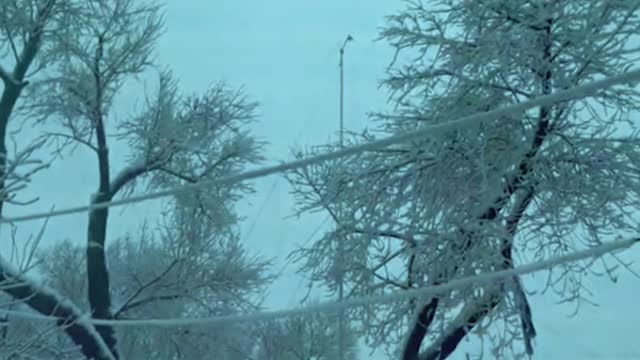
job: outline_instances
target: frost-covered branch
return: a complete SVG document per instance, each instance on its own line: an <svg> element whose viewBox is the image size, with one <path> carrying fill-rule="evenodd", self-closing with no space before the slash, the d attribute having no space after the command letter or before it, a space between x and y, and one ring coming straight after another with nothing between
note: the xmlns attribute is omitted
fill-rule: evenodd
<svg viewBox="0 0 640 360"><path fill-rule="evenodd" d="M174 260L168 265L166 269L159 274L159 275L142 285L125 301L123 303L114 313L113 317L118 318L120 314L121 314L134 307L139 306L145 303L157 300L162 300L165 298L149 298L152 300L139 301L141 300L136 301L136 298L146 289L147 289L165 277L177 263L177 260ZM173 296L169 296L168 299L173 299Z"/></svg>
<svg viewBox="0 0 640 360"><path fill-rule="evenodd" d="M391 280L406 276L410 287L443 283L462 276L513 267L513 254L522 248L521 256L542 260L571 249L595 247L615 234L632 234L640 225L634 216L640 196L638 151L632 144L638 142L638 130L630 115L640 109L640 93L633 86L598 90L591 98L574 99L498 116L470 127L450 129L437 138L415 139L388 151L369 151L295 173L291 180L302 210L341 208L343 232L331 231L308 248L297 252L303 271L308 271L312 282L331 287L332 278L321 275L330 269L334 251L330 243L346 232L355 264L376 264L388 254L396 254L393 271L383 278ZM622 73L639 57L629 37L640 30L638 4L611 0L584 6L571 2L530 2L524 5L508 0L492 1L412 2L390 18L381 36L405 56L394 56L385 84L396 106L392 112L373 115L380 125L375 131L396 134L452 123L453 119L516 104L530 98L553 95L585 82ZM373 308L374 316L365 311L357 313L369 342L394 348L394 354L404 351L405 359L416 359L426 349L435 349L444 358L450 355L462 338L479 326L484 330L498 319L504 320L507 331L499 335L494 354L508 357L502 344L515 342L520 332L526 353L532 353L531 339L536 335L531 308L518 278L513 278L509 286L495 290L496 298L469 300L485 287L463 289L434 298L421 298ZM594 263L563 265L548 284L563 298L581 301L584 288L580 275L594 267ZM369 273L370 266L352 266L345 275L353 289L350 296L376 295L396 286ZM411 249L393 248L389 234L416 239ZM371 138L367 132L353 137L353 143L366 142ZM376 231L350 232L347 225L360 229ZM618 133L631 134L620 142ZM581 233L588 232L590 240L584 240Z"/></svg>
<svg viewBox="0 0 640 360"><path fill-rule="evenodd" d="M0 267L0 288L16 300L22 301L34 310L44 315L50 315L59 318L56 324L65 331L88 359L105 360L113 360L111 353L91 324L87 322L80 310L68 301L58 295L52 290L48 289L42 285L34 284L22 276L15 273L8 264L2 263Z"/></svg>
<svg viewBox="0 0 640 360"><path fill-rule="evenodd" d="M113 197L128 184L134 181L139 177L143 175L148 172L155 170L153 166L145 163L140 163L131 165L123 169L115 176L111 182L109 187L111 192L110 196Z"/></svg>

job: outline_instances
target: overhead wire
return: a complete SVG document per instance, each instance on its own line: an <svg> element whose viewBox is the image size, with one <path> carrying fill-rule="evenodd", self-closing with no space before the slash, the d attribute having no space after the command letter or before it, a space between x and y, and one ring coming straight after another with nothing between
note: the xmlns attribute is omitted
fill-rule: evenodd
<svg viewBox="0 0 640 360"><path fill-rule="evenodd" d="M510 269L475 275L452 280L442 284L414 289L399 291L389 294L375 295L344 300L320 303L292 309L259 312L255 313L212 317L152 319L108 320L100 319L92 319L89 314L84 315L81 320L97 325L102 325L118 327L132 327L151 326L155 327L196 326L206 325L211 326L243 322L268 321L286 317L304 315L326 311L337 311L348 308L377 304L391 303L417 297L431 297L441 295L473 285L486 285L498 281L547 269L563 264L602 256L609 253L626 249L640 242L640 238L630 238L632 239L614 241L573 253L520 266ZM22 311L0 309L0 313L26 319L36 320L57 321L61 318Z"/></svg>
<svg viewBox="0 0 640 360"><path fill-rule="evenodd" d="M14 223L56 217L78 213L82 213L110 207L118 207L139 202L167 197L180 193L198 190L205 188L231 184L293 170L322 162L336 159L386 147L395 144L407 142L426 137L433 136L467 125L472 125L511 114L523 112L532 108L540 106L548 106L558 102L584 98L611 86L640 81L640 69L638 69L547 95L542 96L520 103L494 110L475 114L459 118L445 123L426 126L410 131L353 146L341 148L337 150L284 163L278 165L268 166L208 181L191 184L187 184L173 188L106 202L102 202L89 205L71 207L63 209L13 217L0 217L0 223Z"/></svg>

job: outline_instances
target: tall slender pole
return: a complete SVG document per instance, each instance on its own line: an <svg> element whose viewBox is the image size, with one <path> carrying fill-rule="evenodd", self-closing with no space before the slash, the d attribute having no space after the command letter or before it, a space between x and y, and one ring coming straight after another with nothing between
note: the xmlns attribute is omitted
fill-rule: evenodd
<svg viewBox="0 0 640 360"><path fill-rule="evenodd" d="M343 116L344 98L344 64L343 60L345 47L349 41L353 41L353 37L349 34L340 49L340 58L339 62L340 78L340 87L339 132L339 145L342 149L344 145L344 120ZM339 269L339 277L338 292L339 302L343 301L344 293L344 261L345 257L344 250L344 239L341 238L338 243ZM345 360L345 327L344 310L340 308L339 313L338 342L339 360Z"/></svg>
<svg viewBox="0 0 640 360"><path fill-rule="evenodd" d="M353 41L353 37L350 35L348 35L340 49L340 58L339 62L340 74L340 111L339 116L340 120L339 129L339 143L341 148L344 144L344 116L343 112L344 104L344 60L343 62L345 48L348 42Z"/></svg>

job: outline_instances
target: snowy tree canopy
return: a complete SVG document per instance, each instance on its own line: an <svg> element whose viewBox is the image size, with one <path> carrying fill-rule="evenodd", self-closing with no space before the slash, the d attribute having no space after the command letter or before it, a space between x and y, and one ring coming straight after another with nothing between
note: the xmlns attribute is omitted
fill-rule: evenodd
<svg viewBox="0 0 640 360"><path fill-rule="evenodd" d="M217 83L201 95L181 95L177 82L169 70L160 71L157 90L147 93L144 109L126 119L115 115L115 103L125 84L155 69L154 47L164 28L162 8L155 2L128 0L104 1L49 0L39 1L11 0L0 4L0 47L2 51L0 77L4 85L0 103L0 151L3 200L17 202L13 196L35 171L43 171L48 163L31 160L52 149L59 154L79 148L96 156L90 165L98 175L94 193L83 194L94 204L129 196L136 192L169 188L186 183L193 184L235 173L261 160L262 143L248 131L256 116L257 103L224 83ZM38 347L23 346L22 332L7 332L2 340L34 356L79 357L101 359L136 358L143 356L172 359L180 353L189 358L202 354L228 354L230 349L212 349L215 344L250 341L250 337L239 337L240 330L216 329L222 338L212 343L204 330L174 329L168 332L118 331L107 325L94 326L82 319L85 313L96 319L210 315L256 311L261 303L258 296L271 279L266 260L248 253L239 240L236 202L252 188L246 182L175 195L167 204L158 225L124 239L110 239L108 208L89 211L86 243L79 247L76 238L40 252L42 282L31 280L25 273L29 268L14 269L0 264L4 291L23 312L26 306L40 314L60 318L55 322L70 338L52 337ZM22 144L12 160L7 160L7 124L19 120L42 129L34 144ZM126 165L115 164L110 153L111 144L129 144L130 156ZM19 160L28 173L17 177ZM4 318L13 326L22 319Z"/></svg>
<svg viewBox="0 0 640 360"><path fill-rule="evenodd" d="M296 254L304 270L311 274L312 281L336 290L337 241L343 241L350 260L345 266L348 296L357 297L437 284L463 276L512 268L516 258L534 261L598 245L617 236L637 235L639 227L636 212L640 187L640 140L634 116L638 108L638 90L630 85L599 90L592 98L562 102L427 138L296 171L289 179L295 185L302 210L325 209L339 226ZM394 112L373 114L378 126L350 139L354 144L375 139L377 134L393 134L453 120L465 115L492 110L627 71L639 55L633 41L640 28L637 1L560 1L463 0L430 2L410 1L396 14L389 17L380 37L398 50L384 83L396 105ZM406 359L441 359L449 356L471 329L489 342L484 355L515 356L533 352L535 309L531 309L519 278L492 286L477 286L443 296L353 310L348 313L372 346L381 344ZM561 298L579 304L587 294L582 279L587 273L613 269L609 259L601 263L568 264L550 272L547 286ZM334 148L330 145L310 153Z"/></svg>

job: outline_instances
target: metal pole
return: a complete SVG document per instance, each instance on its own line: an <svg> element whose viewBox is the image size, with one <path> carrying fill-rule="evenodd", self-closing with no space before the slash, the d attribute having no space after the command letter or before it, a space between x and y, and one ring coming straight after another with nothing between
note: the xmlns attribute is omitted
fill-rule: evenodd
<svg viewBox="0 0 640 360"><path fill-rule="evenodd" d="M344 104L344 63L343 61L345 48L348 42L353 41L353 37L350 35L348 35L340 49L340 59L339 63L340 73L340 111L339 116L340 120L339 129L339 143L341 148L344 145L343 140L344 142L344 134L343 136L344 128L343 110Z"/></svg>
<svg viewBox="0 0 640 360"><path fill-rule="evenodd" d="M343 117L344 95L344 64L343 60L345 47L349 41L353 41L353 37L349 34L340 49L340 58L339 62L340 74L340 102L339 117L340 121L339 128L339 145L341 149L344 144L344 121ZM338 243L339 269L339 277L340 275L338 290L339 302L343 301L344 293L344 261L345 257L344 250L344 239L340 239ZM339 360L345 360L345 331L344 310L340 307L339 314L338 343L339 356Z"/></svg>

